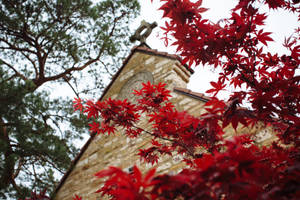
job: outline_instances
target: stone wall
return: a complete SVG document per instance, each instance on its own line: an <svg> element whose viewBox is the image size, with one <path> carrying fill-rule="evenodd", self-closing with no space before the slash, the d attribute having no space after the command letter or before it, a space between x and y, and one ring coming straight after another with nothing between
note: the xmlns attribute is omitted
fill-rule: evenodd
<svg viewBox="0 0 300 200"><path fill-rule="evenodd" d="M99 135L95 137L81 156L69 175L57 192L54 200L71 200L75 194L82 196L84 200L92 200L101 199L99 194L94 193L100 188L102 182L94 177L95 173L109 166L118 166L128 171L134 165L140 166L143 171L146 171L153 167L157 167L157 173L176 173L184 166L180 156L160 158L159 164L153 166L149 164L141 163L137 155L138 149L145 148L149 145L150 138L145 136L132 140L122 134L122 129L117 134L108 136L106 135ZM123 85L132 77L136 74L142 71L148 71L152 73L154 79L154 83L163 82L167 83L167 88L172 91L172 101L179 111L186 111L194 116L198 116L204 112L203 106L205 102L195 98L173 91L174 87L180 87L185 88L189 78L190 72L180 65L177 60L161 56L150 55L142 52L135 52L121 72L106 92L103 99L110 98L117 98ZM150 128L146 120L142 120L139 125L146 129ZM238 132L249 132L249 130L239 126ZM227 127L228 135L235 134L231 127ZM259 129L252 129L251 132L257 132Z"/></svg>
<svg viewBox="0 0 300 200"><path fill-rule="evenodd" d="M54 200L71 200L75 194L82 196L86 200L95 200L100 195L95 193L95 191L100 188L101 180L95 179L94 174L100 170L112 165L127 169L131 168L135 164L140 165L145 170L149 169L154 166L147 164L142 164L136 154L140 148L145 148L149 144L150 138L144 137L132 140L123 135L121 129L117 134L109 136L105 135L99 135L94 138L82 155L55 196ZM156 56L141 52L135 52L126 65L105 94L103 99L112 98L118 98L118 95L123 86L131 77L140 72L145 71L151 72L153 76L155 84L162 82L167 83L168 87L167 88L171 90L175 87L186 87L190 75L190 72L180 65L177 60L162 56ZM182 110L187 108L189 104L198 109L201 109L203 103L190 99L190 100L181 95L173 94L172 102ZM168 159L160 163L157 170L162 173L171 169L174 170L178 168L175 164L183 165L180 162L180 158L172 160ZM141 121L140 126L147 129L148 125L146 121Z"/></svg>

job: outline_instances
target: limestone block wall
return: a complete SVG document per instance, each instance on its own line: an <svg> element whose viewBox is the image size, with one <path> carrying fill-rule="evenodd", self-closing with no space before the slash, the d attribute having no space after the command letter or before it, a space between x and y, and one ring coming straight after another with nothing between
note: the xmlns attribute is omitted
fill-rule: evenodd
<svg viewBox="0 0 300 200"><path fill-rule="evenodd" d="M183 164L180 157L174 159L168 158L162 158L158 166L153 166L149 164L142 163L137 155L138 149L147 148L151 139L147 136L132 140L122 134L122 129L117 134L109 136L105 135L98 135L93 139L72 170L57 192L54 198L56 200L71 200L75 194L82 196L86 200L92 200L99 199L99 195L94 192L100 188L101 180L95 178L94 174L100 170L112 166L118 166L128 171L135 164L139 166L145 171L153 167L157 167L158 173L161 173L182 168ZM140 72L147 71L152 73L155 84L162 82L167 83L167 87L170 91L175 87L186 87L190 75L190 72L180 65L176 59L172 59L161 56L155 56L140 52L135 52L121 72L106 92L103 99L112 98L117 98L122 87L131 77ZM187 108L189 104L200 109L201 109L202 103L192 99L188 100L184 96L173 93L172 102L182 110ZM146 120L142 120L139 125L148 130L150 127Z"/></svg>
<svg viewBox="0 0 300 200"><path fill-rule="evenodd" d="M184 167L181 156L167 157L160 158L159 163L154 165L142 163L137 155L139 149L147 148L151 140L147 135L142 136L137 139L130 139L123 134L121 129L114 135L99 135L95 136L74 167L55 195L54 200L71 200L75 194L82 196L84 200L93 200L102 199L99 194L94 193L100 188L102 181L94 177L95 173L110 166L117 166L122 168L128 170L135 165L139 166L144 172L153 167L157 167L157 173L175 173ZM187 96L175 91L174 88L179 87L185 88L189 78L190 72L180 65L177 60L164 57L151 55L141 52L135 52L104 95L103 99L112 98L117 98L122 86L132 77L136 74L142 71L147 71L151 72L155 83L162 82L167 83L167 88L172 91L172 102L179 111L186 111L195 116L200 116L204 111L203 107L205 102L191 96ZM244 132L249 133L249 131L255 133L261 131L260 129L246 129L240 126L237 132ZM140 122L139 126L147 130L151 128L146 119ZM229 136L236 132L230 126L226 128Z"/></svg>

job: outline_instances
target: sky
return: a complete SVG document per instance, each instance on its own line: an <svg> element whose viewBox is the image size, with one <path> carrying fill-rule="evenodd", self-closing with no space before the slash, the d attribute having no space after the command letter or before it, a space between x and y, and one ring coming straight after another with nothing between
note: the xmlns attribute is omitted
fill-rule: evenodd
<svg viewBox="0 0 300 200"><path fill-rule="evenodd" d="M155 21L158 23L158 27L154 29L152 33L148 38L146 42L150 47L159 51L166 52L173 54L177 53L174 46L165 47L163 40L161 39L163 31L159 27L164 25L165 22L162 18L162 11L158 10L162 3L158 0L153 0L153 4L150 0L138 0L141 6L140 16L136 18L130 27L132 34L139 26L141 21L144 20L150 23ZM266 22L266 32L272 32L271 36L276 42L269 43L269 48L272 53L277 52L281 54L285 53L285 49L280 45L284 42L284 37L289 36L293 33L295 28L299 26L296 15L288 12L278 11L273 11L269 12L269 8L264 7L259 8L265 12L270 14ZM230 16L230 11L236 4L239 0L203 0L202 7L208 8L209 10L201 15L213 22L218 22L219 20ZM193 91L203 93L210 88L210 81L216 81L218 77L216 72L209 66L198 66L194 69L195 73L191 77L187 87ZM66 87L69 91L69 86L61 87L57 94L65 93ZM228 97L229 93L225 91L218 97L224 99ZM72 91L69 92L74 95ZM128 55L130 50L128 49ZM191 0L195 2L196 0Z"/></svg>
<svg viewBox="0 0 300 200"><path fill-rule="evenodd" d="M285 52L281 45L283 42L285 36L289 36L293 33L295 28L299 25L297 21L297 17L292 14L280 11L272 11L268 19L267 23L266 31L273 32L272 36L275 42L269 45L270 51L274 52L278 52L281 54ZM164 25L164 20L162 20L162 12L157 10L161 4L159 0L153 0L152 4L150 0L139 0L141 7L141 13L139 17L133 22L130 28L133 33L139 26L141 21L144 20L150 23L156 21L160 27ZM202 15L205 17L216 23L219 20L230 16L230 11L236 4L237 0L203 0L203 7L210 9ZM210 88L209 81L216 81L218 77L216 72L213 72L213 70L207 66L198 66L194 69L195 72L190 79L190 81L187 87L195 92L199 92L203 93ZM152 33L149 37L146 42L151 48L156 49L163 52L167 52L172 54L176 53L175 51L176 47L166 47L161 39L162 31L159 27L154 29ZM85 139L76 141L76 146L80 147L84 144L88 138L88 135L83 135ZM65 88L61 87L61 91L55 93L61 94L65 94ZM224 98L228 97L228 92L223 94ZM267 12L269 12L267 8L262 8ZM70 92L72 95L74 93Z"/></svg>
<svg viewBox="0 0 300 200"><path fill-rule="evenodd" d="M284 54L284 50L281 45L284 40L284 36L290 36L298 25L297 21L297 17L292 14L283 12L274 12L273 10L267 22L266 31L273 32L272 36L275 41L280 41L269 45L270 50L274 52L278 51ZM161 4L159 0L153 0L152 4L150 0L139 0L141 7L141 14L132 24L130 28L133 33L139 26L141 21L144 20L150 23L156 21L160 27L164 25L164 20L162 20L162 11L157 11ZM198 92L205 93L206 90L210 89L210 82L218 79L218 74L212 70L209 66L197 66L194 70L196 71L191 77L187 87L193 91ZM237 0L203 0L203 5L201 6L210 9L202 15L214 22L230 16L230 11L236 4ZM173 54L176 53L175 47L166 47L161 37L163 32L158 26L153 31L146 42L150 47L159 51L166 52ZM68 86L65 87L61 86L59 88L55 88L56 94L59 95L69 93L72 99L75 96ZM224 91L217 97L224 99L228 98L229 92ZM86 136L84 140L78 142L78 146L82 146L89 136ZM268 9L264 9L268 12ZM129 54L130 49L128 49Z"/></svg>
<svg viewBox="0 0 300 200"><path fill-rule="evenodd" d="M264 12L270 13L266 23L265 31L269 32L273 32L271 36L276 42L271 42L268 49L272 52L277 52L280 54L286 53L285 49L281 46L286 36L290 36L299 25L297 21L297 16L294 14L282 11L272 11L270 12L268 8L264 7L259 8ZM207 12L203 13L203 17L209 18L212 22L216 22L223 18L230 17L230 11L236 4L239 0L203 0L202 7L209 8ZM210 86L209 81L217 81L217 74L210 67L206 66L198 66L195 68L195 72L192 76L188 85L188 89L198 92L204 93ZM141 7L141 14L135 21L132 25L131 29L134 31L139 25L141 20L145 19L144 20L150 23L156 21L160 27L164 25L164 20L162 20L162 11L157 11L161 4L159 0L153 0L152 4L150 0L139 0ZM171 53L176 53L174 47L166 47L161 39L162 31L159 27L154 29L152 33L147 40L147 44L152 48L161 51ZM226 97L229 96L223 93Z"/></svg>

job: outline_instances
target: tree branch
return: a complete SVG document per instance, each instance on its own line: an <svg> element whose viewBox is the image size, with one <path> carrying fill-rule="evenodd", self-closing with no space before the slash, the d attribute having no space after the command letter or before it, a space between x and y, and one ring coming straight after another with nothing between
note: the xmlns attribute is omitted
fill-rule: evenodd
<svg viewBox="0 0 300 200"><path fill-rule="evenodd" d="M1 62L7 66L15 72L16 76L17 76L24 80L25 81L29 80L28 79L14 68L13 66L1 59L0 58L0 62Z"/></svg>
<svg viewBox="0 0 300 200"><path fill-rule="evenodd" d="M13 178L15 162L12 156L13 152L10 142L6 127L7 126L1 126L5 123L4 122L2 118L0 118L0 126L1 124L0 133L0 139L4 144L3 146L5 147L4 154L5 159L4 160L4 168L2 172L1 171L0 184L0 189L4 189L5 188L9 185L14 183L14 179Z"/></svg>
<svg viewBox="0 0 300 200"><path fill-rule="evenodd" d="M107 73L111 76L113 76L113 74L109 71L107 66L103 61L99 60L99 62L101 62L105 69Z"/></svg>
<svg viewBox="0 0 300 200"><path fill-rule="evenodd" d="M37 78L38 74L38 70L36 65L34 61L27 55L23 52L20 53L28 60L32 63L36 76Z"/></svg>
<svg viewBox="0 0 300 200"><path fill-rule="evenodd" d="M8 47L0 47L0 49L5 50L12 50L22 52L27 52L32 54L36 54L37 52L34 51L27 48L21 48L14 45L10 43L6 40L2 38L0 38L0 42L1 41L8 45Z"/></svg>
<svg viewBox="0 0 300 200"><path fill-rule="evenodd" d="M99 60L105 49L105 42L104 42L96 57L96 58L90 60L83 64L82 66L78 67L72 67L68 69L67 69L63 72L54 76L48 77L46 77L41 80L37 80L37 85L40 85L44 83L44 82L56 80L64 77L72 72L76 71L80 71L86 68L92 64L98 61L100 61ZM122 15L116 18L115 18L113 26L108 36L108 38L112 37L112 34L113 36L115 30L116 24L121 18L121 17L126 14L122 13Z"/></svg>
<svg viewBox="0 0 300 200"><path fill-rule="evenodd" d="M17 192L17 193L20 197L22 195L22 191L21 190L17 185L14 179L11 180L13 186Z"/></svg>
<svg viewBox="0 0 300 200"><path fill-rule="evenodd" d="M77 98L81 98L79 96L79 94L72 85L66 77L63 78L64 80L70 87L75 94Z"/></svg>
<svg viewBox="0 0 300 200"><path fill-rule="evenodd" d="M19 75L15 74L10 77L8 77L8 78L3 80L0 84L0 85L13 79L16 77L19 77L17 76ZM2 100L2 99L1 98L1 100Z"/></svg>
<svg viewBox="0 0 300 200"><path fill-rule="evenodd" d="M183 143L181 143L177 141L172 139L159 136L152 133L148 131L134 125L131 125L135 128L141 130L147 134L157 138L159 138L163 140L169 141L169 142L177 144L186 150L191 157L196 158L196 157L193 152L192 152L190 148Z"/></svg>
<svg viewBox="0 0 300 200"><path fill-rule="evenodd" d="M15 171L12 177L14 180L16 178L21 170L22 167L24 163L24 159L21 157L19 160L17 169Z"/></svg>

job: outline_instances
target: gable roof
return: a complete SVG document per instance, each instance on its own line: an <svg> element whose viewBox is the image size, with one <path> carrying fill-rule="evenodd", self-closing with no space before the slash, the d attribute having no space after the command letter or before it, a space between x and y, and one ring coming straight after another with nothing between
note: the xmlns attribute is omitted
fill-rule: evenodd
<svg viewBox="0 0 300 200"><path fill-rule="evenodd" d="M138 46L134 46L131 50L131 52L129 55L124 61L122 65L122 66L112 78L112 79L109 84L104 90L99 100L102 100L104 96L111 86L115 80L119 75L122 71L123 69L129 61L134 54L136 52L140 52L145 53L151 55L159 56L164 57L175 60L178 60L181 64L181 58L177 55L173 54L169 54L165 52L161 52L155 49L151 49L147 44L144 43ZM190 68L186 65L183 65L187 70L193 74L194 72L194 70Z"/></svg>
<svg viewBox="0 0 300 200"><path fill-rule="evenodd" d="M131 58L136 52L140 52L156 56L166 57L167 58L176 60L180 62L181 64L181 59L178 55L170 54L169 54L165 52L161 52L154 49L151 49L148 45L143 43L142 45L136 46L131 49L131 53L129 55L124 61L121 67L113 77L109 84L104 90L100 98L99 97L99 101L103 100L103 99L105 95L112 85L113 83L122 71L127 64ZM88 147L93 140L96 135L95 133L91 134L90 138L88 140L81 149L79 153L74 159L71 164L70 167L66 173L64 174L59 183L55 189L53 198L54 197L56 193L57 193L64 183L72 171L72 170ZM200 93L193 92L190 90L182 88L174 88L174 91L197 99L206 102L210 99L207 97ZM193 74L194 72L193 70L186 65L183 65L187 70Z"/></svg>

